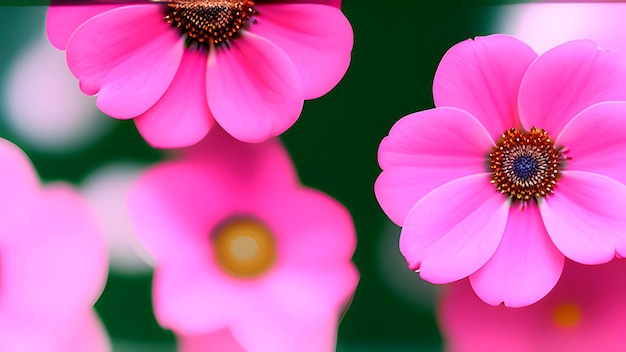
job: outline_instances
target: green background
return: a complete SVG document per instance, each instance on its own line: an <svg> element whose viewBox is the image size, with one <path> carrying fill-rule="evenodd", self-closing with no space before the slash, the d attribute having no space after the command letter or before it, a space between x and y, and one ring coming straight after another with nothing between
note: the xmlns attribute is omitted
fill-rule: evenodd
<svg viewBox="0 0 626 352"><path fill-rule="evenodd" d="M377 204L373 191L373 184L380 171L376 158L378 145L395 121L412 112L432 107L431 83L438 62L447 49L459 41L492 32L491 25L497 13L496 5L512 1L382 1L344 0L343 9L354 29L355 41L351 66L341 83L325 97L307 102L299 121L281 137L294 160L303 184L324 191L344 204L353 215L359 242L353 259L362 275L352 305L340 326L338 351L440 351L442 343L434 315L434 287L420 282L418 275L408 271L397 250L398 227L390 223ZM104 292L96 306L118 351L174 351L173 335L159 327L153 318L150 297L151 276L128 276L111 273ZM113 161L153 162L163 158L162 152L150 149L139 136L132 121L115 121L115 127L97 142L79 150L63 153L51 153L31 148L5 125L4 107L0 105L0 136L11 140L25 150L44 180L63 180L78 183L100 165ZM43 30L46 7L42 6L17 7L1 6L0 11L0 76L3 80L19 52ZM17 4L4 0L3 5Z"/></svg>

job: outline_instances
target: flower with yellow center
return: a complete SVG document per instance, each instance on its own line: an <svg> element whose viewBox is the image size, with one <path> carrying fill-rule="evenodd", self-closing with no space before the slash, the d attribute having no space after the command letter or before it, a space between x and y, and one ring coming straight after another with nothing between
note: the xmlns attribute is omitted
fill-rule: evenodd
<svg viewBox="0 0 626 352"><path fill-rule="evenodd" d="M277 139L258 144L249 144L236 141L220 130L215 130L204 143L186 151L182 160L159 164L141 177L130 193L130 214L138 234L157 261L154 280L154 303L157 320L163 327L171 329L185 341L182 346L194 345L195 337L209 336L229 338L230 334L245 351L308 352L330 351L335 349L337 325L356 286L358 275L350 259L355 246L354 228L347 210L326 194L300 186L296 173L286 152Z"/></svg>

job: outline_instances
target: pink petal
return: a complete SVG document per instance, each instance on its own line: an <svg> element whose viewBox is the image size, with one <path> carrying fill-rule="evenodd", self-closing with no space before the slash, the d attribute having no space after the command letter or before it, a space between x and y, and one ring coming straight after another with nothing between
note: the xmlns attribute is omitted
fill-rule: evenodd
<svg viewBox="0 0 626 352"><path fill-rule="evenodd" d="M494 143L488 133L476 118L461 110L447 107L418 112L399 119L381 143L378 154L378 160L383 171L376 181L374 189L379 203L387 215L401 227L410 210L425 194L448 182L461 177L485 172L485 163L486 157Z"/></svg>
<svg viewBox="0 0 626 352"><path fill-rule="evenodd" d="M508 222L501 242L495 253L483 267L470 276L470 281L475 292L485 302L495 306L503 302L506 307L520 307L527 306L536 302L548 294L556 284L562 272L564 263L564 256L553 244L545 228L538 208L532 203L525 206L515 205L510 208Z"/></svg>
<svg viewBox="0 0 626 352"><path fill-rule="evenodd" d="M27 352L52 351L75 352L111 352L110 342L101 322L91 307L81 307L78 311L45 316L39 319L24 315L22 311L15 314L1 314L0 319L0 350L4 351Z"/></svg>
<svg viewBox="0 0 626 352"><path fill-rule="evenodd" d="M542 335L545 330L540 330L536 327L537 321L537 315L532 313L534 308L542 305L545 299L531 306L512 309L500 305L495 307L487 304L480 300L472 290L468 280L463 280L447 285L441 297L437 311L437 317L446 346L446 351L463 352L525 352L537 350L535 338ZM542 323L541 328L545 328ZM553 296L549 295L547 299Z"/></svg>
<svg viewBox="0 0 626 352"><path fill-rule="evenodd" d="M67 52L68 67L80 81L81 90L90 95L98 94L97 105L104 112L116 118L132 118L144 113L160 99L174 78L184 51L183 38L163 20L162 7L153 5L136 5L121 7L108 11L90 19L78 28L68 43Z"/></svg>
<svg viewBox="0 0 626 352"><path fill-rule="evenodd" d="M303 90L299 72L289 57L274 44L258 36L248 32L241 39L232 41L229 48L223 47L210 51L207 73L207 96L210 108L217 122L232 136L242 141L255 143L280 134L293 125L298 118L303 106Z"/></svg>
<svg viewBox="0 0 626 352"><path fill-rule="evenodd" d="M234 190L253 185L265 184L265 187L258 187L271 193L273 188L282 188L288 185L300 185L299 179L291 158L278 137L266 141L261 144L252 144L239 141L231 136L219 126L215 126L210 131L207 137L197 144L181 151L184 155L185 159L208 165L212 168L211 174L223 174L224 180L229 180L238 185Z"/></svg>
<svg viewBox="0 0 626 352"><path fill-rule="evenodd" d="M485 173L463 177L450 182L430 192L415 205L408 215L401 233L400 242L400 250L407 260L410 269L419 271L422 279L435 283L448 283L468 276L483 266L496 250L504 233L509 206L508 198L500 193L490 184L489 175Z"/></svg>
<svg viewBox="0 0 626 352"><path fill-rule="evenodd" d="M246 352L233 337L231 333L226 327L222 329L201 335L183 336L179 336L178 351L183 352L204 352L209 351L232 352Z"/></svg>
<svg viewBox="0 0 626 352"><path fill-rule="evenodd" d="M562 171L562 178L558 181L553 195L545 198L540 207L541 214L547 230L555 245L567 257L582 264L597 264L604 263L612 259L616 254L622 257L626 256L626 189L626 185L618 182L611 178L598 174L580 171Z"/></svg>
<svg viewBox="0 0 626 352"><path fill-rule="evenodd" d="M66 328L65 331L72 336L64 340L65 344L59 350L70 352L80 352L84 351L95 352L108 352L112 351L111 343L109 340L108 335L102 322L96 313L91 308L89 310L76 317L72 321L75 325L70 328Z"/></svg>
<svg viewBox="0 0 626 352"><path fill-rule="evenodd" d="M0 174L0 193L2 196L0 199L0 222L4 231L0 231L0 239L14 236L14 232L23 226L24 222L28 222L31 213L30 208L39 192L39 180L30 161L24 152L15 145L4 139L0 138L0 163L5 171Z"/></svg>
<svg viewBox="0 0 626 352"><path fill-rule="evenodd" d="M228 181L228 173L198 163L180 162L164 164L150 170L139 178L129 193L128 201L131 220L138 237L154 257L159 261L203 261L209 249L207 229L227 216L233 205L231 199L232 186ZM198 196L199 189L203 191L204 196Z"/></svg>
<svg viewBox="0 0 626 352"><path fill-rule="evenodd" d="M159 148L174 148L190 146L198 142L205 137L214 122L206 99L205 80L207 56L204 52L193 50L186 50L184 54L176 76L162 98L146 112L134 120L140 133L151 146Z"/></svg>
<svg viewBox="0 0 626 352"><path fill-rule="evenodd" d="M317 265L335 265L339 262L342 266L351 258L356 246L356 235L351 216L347 209L335 200L322 192L312 189L295 189L291 190L284 188L272 188L263 196L258 198L258 202L263 202L264 206L256 210L256 214L270 224L280 244L278 248L278 256L288 265L296 265L308 268L313 262ZM344 282L349 285L352 283Z"/></svg>
<svg viewBox="0 0 626 352"><path fill-rule="evenodd" d="M248 352L261 352L265 351L286 352L294 351L313 352L335 350L336 336L341 311L354 289L358 276L352 264L347 262L343 265L335 266L331 271L329 268L304 270L289 268L277 269L275 273L264 282L264 289L254 293L250 292L251 298L245 303L249 306L231 326L232 334ZM335 287L345 280L354 284L339 295Z"/></svg>
<svg viewBox="0 0 626 352"><path fill-rule="evenodd" d="M599 102L613 100L626 100L626 80L614 78L626 76L626 64L618 54L600 49L594 42L587 40L579 40L567 43L548 51L536 60L529 69L520 87L519 104L520 118L523 125L527 130L532 127L543 128L554 137L559 135L564 126L576 115L589 106Z"/></svg>
<svg viewBox="0 0 626 352"><path fill-rule="evenodd" d="M3 242L2 259L2 298L15 309L19 308L26 314L46 315L65 314L71 315L78 308L90 307L103 289L107 272L107 258L104 238L88 205L75 191L66 186L56 185L45 190L31 209L32 220L21 231L13 233L11 240Z"/></svg>
<svg viewBox="0 0 626 352"><path fill-rule="evenodd" d="M76 29L82 24L91 18L106 11L122 6L123 5L104 5L101 4L97 5L65 6L49 6L46 19L46 31L51 44L55 47L61 50L65 50L68 41Z"/></svg>
<svg viewBox="0 0 626 352"><path fill-rule="evenodd" d="M437 107L450 106L465 110L477 118L485 127L493 139L498 139L503 132L513 127L518 127L517 100L520 83L524 74L537 55L530 47L515 38L504 35L493 35L485 37L477 37L473 40L467 40L453 46L443 57L436 72L433 85L433 98Z"/></svg>
<svg viewBox="0 0 626 352"><path fill-rule="evenodd" d="M594 105L580 113L564 127L561 133L556 139L556 145L565 147L568 151L566 155L570 158L566 166L567 170L587 171L601 174L612 178L626 185L626 168L622 163L617 161L622 159L626 153L626 102L606 102Z"/></svg>
<svg viewBox="0 0 626 352"><path fill-rule="evenodd" d="M232 316L242 309L241 302L245 301L246 297L238 287L237 282L222 271L215 264L211 253L201 258L190 251L188 259L181 256L181 261L161 261L155 271L153 283L153 303L155 315L161 326L183 334L194 335L223 328L229 324ZM256 291L255 287L248 287L248 291ZM210 249L208 242L204 248ZM246 283L241 281L240 286ZM206 241L209 242L208 233Z"/></svg>
<svg viewBox="0 0 626 352"><path fill-rule="evenodd" d="M269 40L285 52L295 64L300 74L304 88L303 95L304 99L312 99L320 97L332 89L341 79L347 70L350 63L353 40L352 29L349 22L340 10L329 6L312 4L287 4L283 5L271 4L265 5L261 4L256 7L260 14L256 23L250 26L250 31Z"/></svg>

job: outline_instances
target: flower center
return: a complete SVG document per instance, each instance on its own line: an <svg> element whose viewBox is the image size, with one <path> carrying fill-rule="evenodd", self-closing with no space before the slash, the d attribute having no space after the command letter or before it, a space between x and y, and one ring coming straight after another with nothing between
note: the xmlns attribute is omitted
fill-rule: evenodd
<svg viewBox="0 0 626 352"><path fill-rule="evenodd" d="M552 317L555 324L561 327L568 328L574 327L580 322L581 318L581 314L580 310L576 305L569 303L564 303L555 307L552 312Z"/></svg>
<svg viewBox="0 0 626 352"><path fill-rule="evenodd" d="M226 273L239 278L254 278L260 276L272 268L275 263L277 254L275 238L270 229L262 222L253 218L244 217L246 218L237 217L228 219L218 226L212 236L214 253L217 263Z"/></svg>
<svg viewBox="0 0 626 352"><path fill-rule="evenodd" d="M164 21L181 30L182 34L187 36L187 44L188 46L194 43L207 47L213 44L217 45L224 44L228 45L228 41L239 33L240 30L253 20L252 16L257 13L253 8L254 2L250 0L173 0L166 3L167 9L164 19Z"/></svg>
<svg viewBox="0 0 626 352"><path fill-rule="evenodd" d="M559 171L565 159L561 149L556 149L550 136L542 129L532 128L530 132L521 132L514 128L506 131L500 139L489 155L490 161L491 181L499 191L514 199L525 201L535 198L545 196L552 193L560 176Z"/></svg>

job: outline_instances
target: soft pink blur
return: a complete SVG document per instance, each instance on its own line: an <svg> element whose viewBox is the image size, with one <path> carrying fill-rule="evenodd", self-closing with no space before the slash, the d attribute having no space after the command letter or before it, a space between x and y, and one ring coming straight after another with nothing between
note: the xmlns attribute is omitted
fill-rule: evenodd
<svg viewBox="0 0 626 352"><path fill-rule="evenodd" d="M88 205L70 185L55 184L42 187L27 157L19 148L5 140L0 139L0 162L4 171L0 175L0 223L2 227L0 234L0 351L106 351L110 349L102 327L92 311L92 307L104 287L107 271L106 248L102 234Z"/></svg>
<svg viewBox="0 0 626 352"><path fill-rule="evenodd" d="M231 352L248 352L239 345L228 329L226 328L213 332L200 335L184 336L178 336L178 352L204 352L208 351Z"/></svg>
<svg viewBox="0 0 626 352"><path fill-rule="evenodd" d="M449 285L439 304L438 318L448 352L512 352L535 351L540 352L563 351L573 352L594 351L623 351L626 341L626 259L616 259L609 263L596 266L586 266L567 261L560 281L550 294L535 304L527 307L514 309L501 306L493 307L482 302L473 292L467 280Z"/></svg>
<svg viewBox="0 0 626 352"><path fill-rule="evenodd" d="M557 45L567 41L578 39L591 39L602 47L619 53L626 56L626 38L623 34L626 30L626 3L615 1L590 2L586 1L562 1L567 3L540 3L511 5L502 7L495 27L495 31L513 35L525 41L537 51L541 53Z"/></svg>
<svg viewBox="0 0 626 352"><path fill-rule="evenodd" d="M379 146L378 161L383 170L374 187L377 199L388 217L402 228L399 245L410 269L418 272L423 279L433 283L449 283L468 277L476 293L488 304L518 307L532 304L548 294L558 280L566 257L583 264L601 264L626 254L626 169L614 160L620 160L626 152L626 79L626 60L613 52L600 49L595 42L584 40L567 42L538 56L526 43L506 34L469 39L455 45L445 53L436 71L433 84L433 96L436 108L410 114L397 121ZM527 202L512 202L510 196L499 192L490 181L489 154L505 131L519 127L526 132L534 128L545 130L557 148L565 148L567 157L553 193Z"/></svg>
<svg viewBox="0 0 626 352"><path fill-rule="evenodd" d="M174 331L184 339L188 336L203 336L228 328L238 343L248 352L334 351L339 319L357 284L358 274L350 259L356 244L354 226L346 209L333 199L318 191L301 186L290 158L278 139L272 139L260 144L248 144L237 141L219 129L214 129L203 143L183 152L181 160L162 163L141 176L129 195L131 218L140 238L157 260L153 286L155 315L161 325ZM235 278L223 270L215 262L210 235L224 220L237 216L255 217L271 228L276 241L277 259L269 271L254 279Z"/></svg>
<svg viewBox="0 0 626 352"><path fill-rule="evenodd" d="M268 1L257 2L255 21L241 31L241 37L229 41L228 46L212 46L208 49L185 48L183 36L163 20L163 7L155 4L123 6L54 6L49 9L47 20L47 32L52 45L66 51L69 68L80 81L80 86L84 93L98 96L97 105L104 112L118 119L134 118L140 133L152 146L170 148L190 146L203 139L216 122L237 139L248 142L259 142L280 134L293 125L299 117L305 100L317 98L327 93L341 80L350 63L353 40L352 27L339 8L340 0L299 1Z"/></svg>

